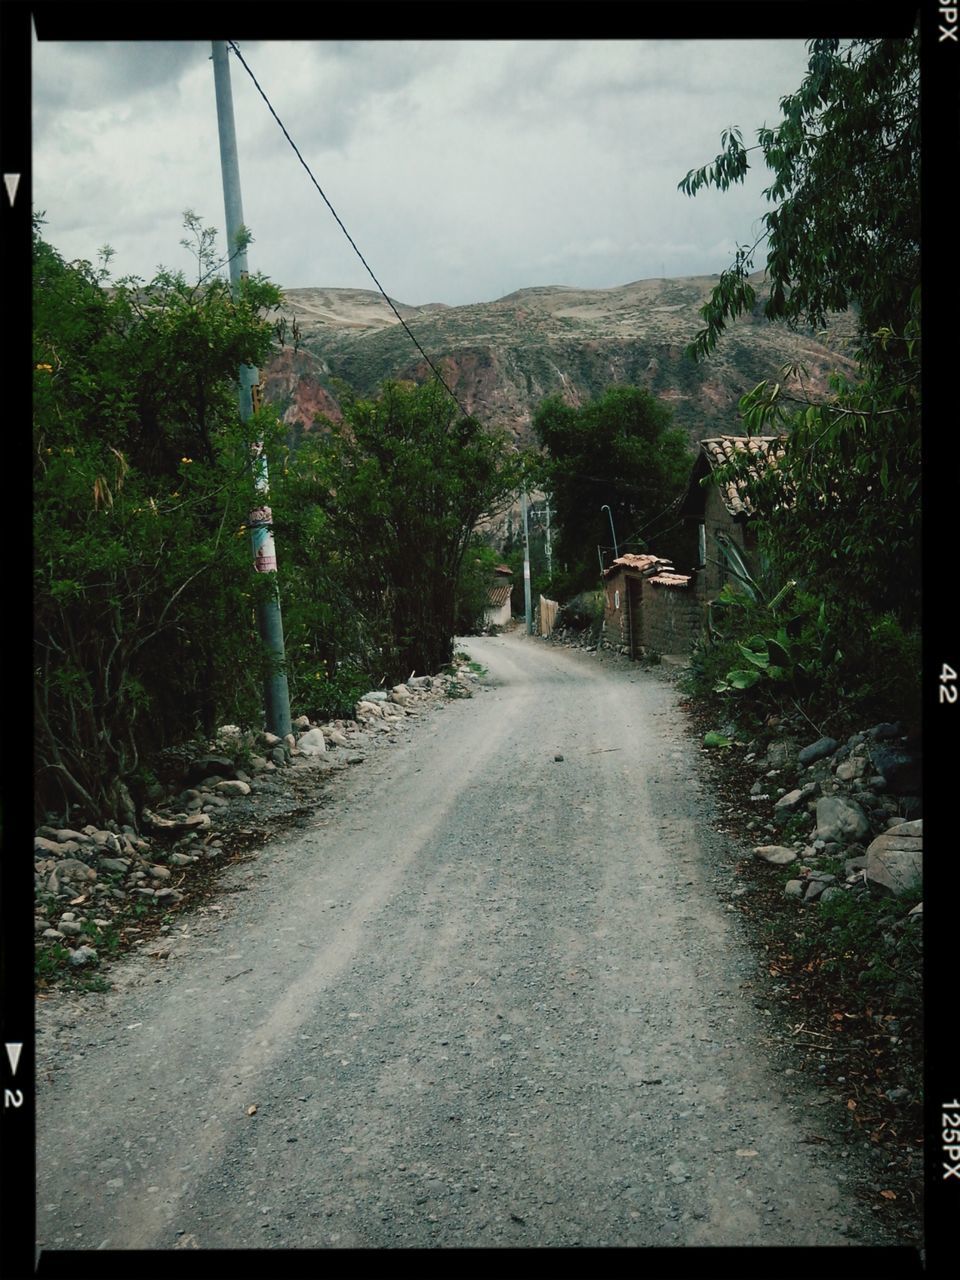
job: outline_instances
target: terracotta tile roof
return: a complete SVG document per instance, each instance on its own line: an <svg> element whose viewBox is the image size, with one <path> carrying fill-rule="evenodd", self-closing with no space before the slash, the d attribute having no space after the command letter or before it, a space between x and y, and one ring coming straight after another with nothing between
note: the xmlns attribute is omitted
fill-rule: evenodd
<svg viewBox="0 0 960 1280"><path fill-rule="evenodd" d="M513 571L509 566L501 564L494 567L494 572L499 575L512 576Z"/></svg>
<svg viewBox="0 0 960 1280"><path fill-rule="evenodd" d="M488 595L488 607L495 608L500 608L511 599L512 584L506 583L504 584L498 584L490 588Z"/></svg>
<svg viewBox="0 0 960 1280"><path fill-rule="evenodd" d="M648 579L651 583L662 586L674 588L685 588L691 583L691 575L664 572L656 575Z"/></svg>
<svg viewBox="0 0 960 1280"><path fill-rule="evenodd" d="M669 570L673 568L672 563L659 556L651 554L626 554L617 558L603 572L603 577L609 577L622 569L631 569L644 574L657 569Z"/></svg>
<svg viewBox="0 0 960 1280"><path fill-rule="evenodd" d="M777 436L758 436L748 437L731 435L712 438L700 441L700 448L711 469L730 462L746 453L753 457L748 469L751 478L755 478L768 466L775 463L784 454L784 438ZM743 490L743 481L729 481L719 486L719 492L726 508L732 516L753 514L750 502Z"/></svg>

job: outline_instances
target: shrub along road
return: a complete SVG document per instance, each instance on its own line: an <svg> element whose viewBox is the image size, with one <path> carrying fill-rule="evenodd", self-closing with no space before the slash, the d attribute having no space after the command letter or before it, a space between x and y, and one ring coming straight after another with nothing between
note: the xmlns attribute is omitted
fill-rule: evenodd
<svg viewBox="0 0 960 1280"><path fill-rule="evenodd" d="M38 1243L45 1249L295 1248L513 1246L822 1246L890 1244L849 1192L853 1164L817 1128L816 1090L775 1067L764 1046L769 1027L745 992L756 963L717 894L730 863L672 683L657 673L510 635L464 642L488 672L477 695L432 709L400 744L336 781L336 793L306 829L283 835L223 875L220 909L183 915L178 943L165 961L133 956L117 963L109 993L51 1000L38 1011ZM73 1000L78 1011L73 1042L43 1027Z"/></svg>

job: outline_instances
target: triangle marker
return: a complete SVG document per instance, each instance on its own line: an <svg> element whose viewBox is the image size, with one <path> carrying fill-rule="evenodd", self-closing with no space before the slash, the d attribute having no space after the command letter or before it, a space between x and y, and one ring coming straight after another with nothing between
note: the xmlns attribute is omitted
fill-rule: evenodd
<svg viewBox="0 0 960 1280"><path fill-rule="evenodd" d="M20 1043L6 1043L5 1047L11 1068L11 1074L15 1075L23 1045L21 1041Z"/></svg>
<svg viewBox="0 0 960 1280"><path fill-rule="evenodd" d="M17 191L21 175L19 174L4 174L3 179L8 195L11 207L12 207L15 201Z"/></svg>

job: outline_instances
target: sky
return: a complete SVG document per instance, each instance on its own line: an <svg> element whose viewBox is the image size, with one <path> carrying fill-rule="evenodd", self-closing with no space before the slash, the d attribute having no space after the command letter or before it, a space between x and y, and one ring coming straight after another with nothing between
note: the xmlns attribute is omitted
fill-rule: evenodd
<svg viewBox="0 0 960 1280"><path fill-rule="evenodd" d="M482 303L531 286L611 287L642 279L718 273L730 264L736 244L753 243L768 205L761 192L771 179L763 165L753 167L744 186L689 198L676 189L687 171L714 159L725 127L739 124L746 144L755 143L757 127L779 123L779 99L797 89L805 74L807 51L800 39L782 40L237 41L237 47L385 292L407 305ZM68 260L93 260L106 243L113 249L112 274L152 278L160 265L190 273L194 262L182 247L184 210L193 210L226 240L211 46L203 41L69 43L33 40L33 207L46 215L45 237ZM282 287L376 287L289 145L242 64L229 55L245 225L254 234L247 263Z"/></svg>

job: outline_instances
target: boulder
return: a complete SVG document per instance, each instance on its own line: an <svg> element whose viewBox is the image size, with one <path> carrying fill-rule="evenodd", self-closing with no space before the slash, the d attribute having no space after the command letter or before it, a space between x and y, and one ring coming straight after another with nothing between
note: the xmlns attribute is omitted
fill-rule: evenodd
<svg viewBox="0 0 960 1280"><path fill-rule="evenodd" d="M826 841L835 841L841 843L849 843L860 839L869 833L869 822L861 806L854 801L840 795L822 796L817 802L816 809L817 838Z"/></svg>
<svg viewBox="0 0 960 1280"><path fill-rule="evenodd" d="M52 874L60 881L67 880L80 883L97 880L97 873L93 868L78 860L72 859L64 859L56 863Z"/></svg>
<svg viewBox="0 0 960 1280"><path fill-rule="evenodd" d="M922 820L903 823L882 833L867 847L865 876L869 882L877 885L898 897L918 894L922 887Z"/></svg>
<svg viewBox="0 0 960 1280"><path fill-rule="evenodd" d="M813 763L832 754L838 750L840 744L834 739L829 737L823 737L799 751L798 760L800 764L805 766Z"/></svg>
<svg viewBox="0 0 960 1280"><path fill-rule="evenodd" d="M786 822L797 813L801 811L805 797L803 789L796 789L780 797L774 805L773 814L773 820L775 824L780 825Z"/></svg>
<svg viewBox="0 0 960 1280"><path fill-rule="evenodd" d="M312 756L324 754L327 749L326 742L322 731L318 728L311 728L297 740L297 746L302 754Z"/></svg>
<svg viewBox="0 0 960 1280"><path fill-rule="evenodd" d="M783 846L769 845L753 848L754 855L770 864L780 866L787 865L797 860L797 854L795 850Z"/></svg>
<svg viewBox="0 0 960 1280"><path fill-rule="evenodd" d="M209 754L192 760L187 767L186 777L187 783L194 783L213 776L230 779L235 778L236 774L236 766L233 760L226 756L222 755Z"/></svg>
<svg viewBox="0 0 960 1280"><path fill-rule="evenodd" d="M837 765L836 772L837 780L849 782L863 777L868 771L869 763L864 757L853 756Z"/></svg>
<svg viewBox="0 0 960 1280"><path fill-rule="evenodd" d="M877 773L882 775L891 794L899 796L911 796L918 795L922 788L922 759L919 753L877 742L870 749L870 758Z"/></svg>
<svg viewBox="0 0 960 1280"><path fill-rule="evenodd" d="M249 784L241 780L224 780L216 784L215 790L218 794L226 796L249 795L251 790Z"/></svg>

